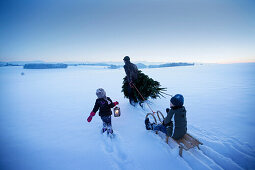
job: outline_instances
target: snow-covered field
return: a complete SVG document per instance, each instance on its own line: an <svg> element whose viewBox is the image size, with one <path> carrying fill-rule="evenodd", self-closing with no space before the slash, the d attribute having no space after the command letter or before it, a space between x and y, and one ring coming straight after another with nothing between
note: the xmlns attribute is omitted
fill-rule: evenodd
<svg viewBox="0 0 255 170"><path fill-rule="evenodd" d="M144 118L149 109L145 106L144 110L139 107L131 107L121 92L122 79L125 73L123 69L112 70L103 68L73 67L66 69L40 70L25 70L20 67L0 67L0 169L11 169L26 170L45 169L49 170L64 169L79 169L98 170L125 169L129 170L142 169L150 170L173 169L255 169L255 76L255 64L232 64L230 65L199 65L188 67L180 67L153 69L144 69L143 72L161 83L163 87L167 87L170 94L180 93L184 95L188 122L188 132L204 143L199 150L195 148L183 152L183 159L178 154L178 147L173 143L173 149L163 141L160 136L150 131L146 131L144 125ZM113 117L112 122L116 138L112 139L100 133L102 125L101 118L97 114L89 124L86 120L94 105L96 99L95 90L100 87L104 88L113 101L119 101L122 115L117 118ZM165 115L165 110L169 105L169 97L151 101L151 106L155 111L160 109ZM26 74L22 77L21 72Z"/></svg>

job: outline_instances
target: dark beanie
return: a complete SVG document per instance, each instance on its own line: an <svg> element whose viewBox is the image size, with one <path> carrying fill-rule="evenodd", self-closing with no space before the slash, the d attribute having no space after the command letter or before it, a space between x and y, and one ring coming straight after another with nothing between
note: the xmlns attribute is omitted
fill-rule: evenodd
<svg viewBox="0 0 255 170"><path fill-rule="evenodd" d="M125 56L123 60L126 61L130 61L130 57L129 56Z"/></svg>
<svg viewBox="0 0 255 170"><path fill-rule="evenodd" d="M170 99L171 103L175 106L183 106L184 102L184 98L181 94L177 94Z"/></svg>

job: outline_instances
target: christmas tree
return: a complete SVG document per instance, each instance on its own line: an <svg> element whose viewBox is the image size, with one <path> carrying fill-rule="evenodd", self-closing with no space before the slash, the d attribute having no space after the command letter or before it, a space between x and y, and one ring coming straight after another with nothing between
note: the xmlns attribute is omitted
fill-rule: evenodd
<svg viewBox="0 0 255 170"><path fill-rule="evenodd" d="M166 88L162 88L159 82L154 80L147 75L145 75L140 69L138 72L138 78L132 83L136 86L132 89L134 93L134 102L137 103L142 103L145 101L142 99L144 98L146 101L150 96L150 98L155 99L158 97L165 97L163 96L164 92L162 91L166 91ZM125 97L128 98L129 98L128 88L129 84L127 80L127 76L126 75L123 79L122 92L123 92ZM140 95L141 94L144 97L143 98ZM139 90L140 94L138 93ZM137 91L136 89L137 87Z"/></svg>

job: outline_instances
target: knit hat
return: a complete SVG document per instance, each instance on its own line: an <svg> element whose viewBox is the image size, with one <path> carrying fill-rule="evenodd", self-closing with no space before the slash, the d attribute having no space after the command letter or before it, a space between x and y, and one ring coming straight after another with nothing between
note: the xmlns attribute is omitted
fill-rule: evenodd
<svg viewBox="0 0 255 170"><path fill-rule="evenodd" d="M174 106L183 106L184 102L184 98L181 94L177 94L171 98L170 101Z"/></svg>
<svg viewBox="0 0 255 170"><path fill-rule="evenodd" d="M130 61L130 57L128 56L126 56L122 59L125 61Z"/></svg>
<svg viewBox="0 0 255 170"><path fill-rule="evenodd" d="M98 98L106 98L106 93L104 89L102 88L100 88L96 90L96 94Z"/></svg>

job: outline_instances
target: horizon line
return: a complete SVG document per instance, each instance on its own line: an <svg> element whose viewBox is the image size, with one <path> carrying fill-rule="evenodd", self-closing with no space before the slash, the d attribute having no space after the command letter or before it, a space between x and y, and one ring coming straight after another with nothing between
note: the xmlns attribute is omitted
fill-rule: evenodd
<svg viewBox="0 0 255 170"><path fill-rule="evenodd" d="M255 60L247 61L229 61L216 62L218 61L212 62L196 62L178 61L160 61L137 61L135 60L131 62L138 63L146 62L149 63L186 63L203 64L227 64L250 63L255 63ZM15 60L11 61L0 61L1 62L5 63L18 62L36 62L53 63L85 63L118 63L122 62L125 63L122 61L53 61L35 60Z"/></svg>

